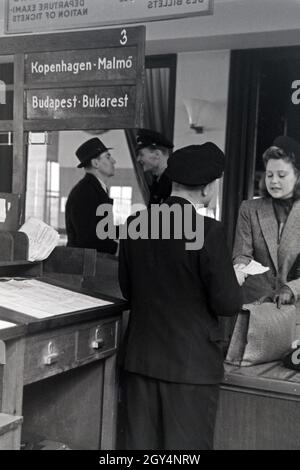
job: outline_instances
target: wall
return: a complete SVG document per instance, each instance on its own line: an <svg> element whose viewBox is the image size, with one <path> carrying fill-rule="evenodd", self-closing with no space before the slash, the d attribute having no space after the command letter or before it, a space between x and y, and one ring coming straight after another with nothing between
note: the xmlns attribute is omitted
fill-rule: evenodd
<svg viewBox="0 0 300 470"><path fill-rule="evenodd" d="M207 141L212 141L223 150L225 145L226 121L229 75L230 55L230 51L202 51L204 52L186 53L178 54L177 69L177 76L174 139L175 149L189 145L196 144L201 144ZM195 124L203 126L203 134L198 134L189 127L188 115L186 107L184 103L187 99L198 99L205 102L203 108L199 108L199 115L195 114L196 118ZM211 202L210 206L215 212L216 218L220 220L221 216L221 211L222 179L217 182L217 189L215 197Z"/></svg>
<svg viewBox="0 0 300 470"><path fill-rule="evenodd" d="M177 71L176 97L175 120L175 148L195 144L200 144L209 140L214 142L223 149L225 140L227 103L230 51L202 51L204 52L186 53L178 54ZM184 100L194 98L210 102L213 107L207 108L208 114L201 110L200 111L198 124L203 126L204 130L203 134L198 134L189 127L188 116Z"/></svg>

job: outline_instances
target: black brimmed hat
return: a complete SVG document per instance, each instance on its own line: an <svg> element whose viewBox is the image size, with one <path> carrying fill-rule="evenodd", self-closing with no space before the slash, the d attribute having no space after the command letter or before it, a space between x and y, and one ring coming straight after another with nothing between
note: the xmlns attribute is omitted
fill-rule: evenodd
<svg viewBox="0 0 300 470"><path fill-rule="evenodd" d="M77 166L77 168L81 168L85 166L90 160L99 156L103 153L111 149L112 148L107 148L99 138L95 137L88 140L81 145L76 151L76 155L81 163Z"/></svg>
<svg viewBox="0 0 300 470"><path fill-rule="evenodd" d="M184 185L191 186L195 186L206 185L221 176L224 170L225 164L225 157L223 152L212 142L207 142L201 145L192 145L176 150L172 156L168 159L168 167L166 171L168 176L171 180Z"/></svg>

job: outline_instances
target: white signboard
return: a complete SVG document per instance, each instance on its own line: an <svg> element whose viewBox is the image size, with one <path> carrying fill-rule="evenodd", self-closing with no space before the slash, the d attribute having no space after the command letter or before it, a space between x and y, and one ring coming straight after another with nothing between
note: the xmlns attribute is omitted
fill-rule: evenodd
<svg viewBox="0 0 300 470"><path fill-rule="evenodd" d="M6 0L6 33L13 33L47 31L51 30L81 28L131 23L140 23L151 21L174 19L189 16L213 14L213 0L56 0Z"/></svg>

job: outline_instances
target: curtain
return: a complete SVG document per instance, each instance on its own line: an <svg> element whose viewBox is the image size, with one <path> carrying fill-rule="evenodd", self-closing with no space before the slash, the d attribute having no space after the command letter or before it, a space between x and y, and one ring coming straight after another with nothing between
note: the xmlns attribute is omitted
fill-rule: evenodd
<svg viewBox="0 0 300 470"><path fill-rule="evenodd" d="M229 248L233 247L237 217L239 208L242 201L253 197L256 145L256 134L258 107L259 73L259 55L252 51L233 51L231 55L228 110L227 123L226 148L225 147L226 163L224 175L222 218L225 227Z"/></svg>
<svg viewBox="0 0 300 470"><path fill-rule="evenodd" d="M146 57L145 80L144 103L144 122L143 127L154 130L161 133L171 140L173 139L176 77L176 69L177 59L176 55L169 55L167 56L154 56ZM152 182L152 178L150 174L144 173L141 167L136 160L135 150L136 130L133 129L125 131L138 183L145 202L147 205L149 200L149 186Z"/></svg>
<svg viewBox="0 0 300 470"><path fill-rule="evenodd" d="M145 93L145 106L144 127L150 129L158 131L169 138L169 130L168 126L169 110L169 90L170 70L167 68L150 68L146 70Z"/></svg>

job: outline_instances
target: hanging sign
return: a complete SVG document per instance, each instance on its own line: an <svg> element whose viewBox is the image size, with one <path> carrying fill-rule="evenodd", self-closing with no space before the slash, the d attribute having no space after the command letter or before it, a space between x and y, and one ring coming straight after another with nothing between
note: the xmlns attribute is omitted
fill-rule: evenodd
<svg viewBox="0 0 300 470"><path fill-rule="evenodd" d="M115 47L99 49L94 49L37 53L27 54L25 60L25 83L63 83L73 81L89 81L116 80L136 79L137 73L137 54L138 48L137 47Z"/></svg>
<svg viewBox="0 0 300 470"><path fill-rule="evenodd" d="M134 86L113 86L109 87L99 87L55 89L46 90L40 89L27 91L27 119L61 119L89 117L99 117L100 114L102 119L112 119L120 116L127 117L128 121L133 121L135 114L136 98Z"/></svg>
<svg viewBox="0 0 300 470"><path fill-rule="evenodd" d="M142 23L150 21L166 20L198 15L208 15L213 13L213 0L59 0L55 1L47 0L6 0L5 23L5 33L33 32L92 27L111 25L115 24Z"/></svg>
<svg viewBox="0 0 300 470"><path fill-rule="evenodd" d="M42 52L26 52L24 59L24 86L25 108L24 113L26 124L34 129L47 119L55 127L59 121L74 128L78 125L74 121L84 118L85 125L104 129L141 127L143 112L144 54L145 34L145 26L108 29L86 33L86 41L82 49L57 50ZM86 49L88 43L97 47ZM63 45L65 41L58 41L59 46Z"/></svg>

